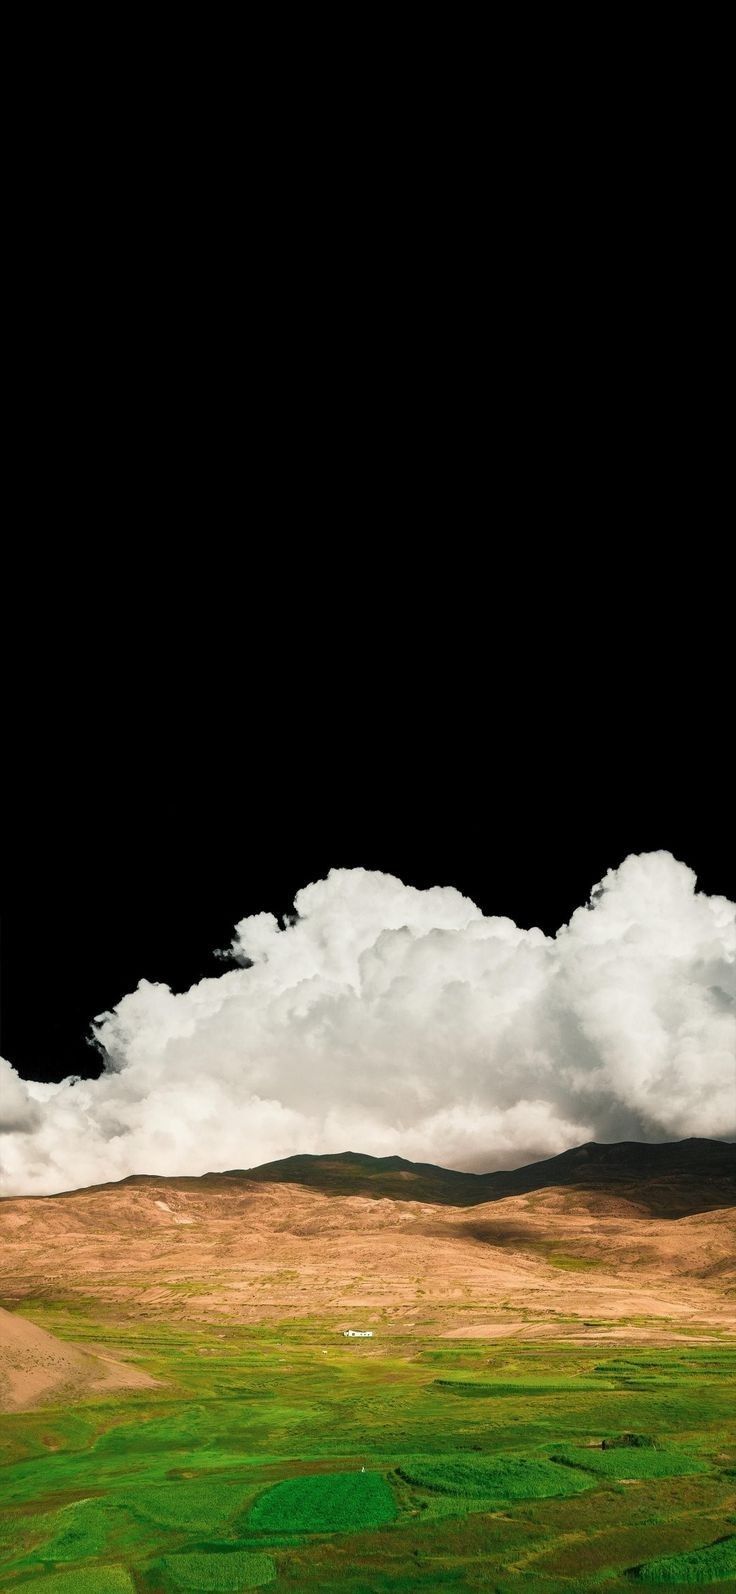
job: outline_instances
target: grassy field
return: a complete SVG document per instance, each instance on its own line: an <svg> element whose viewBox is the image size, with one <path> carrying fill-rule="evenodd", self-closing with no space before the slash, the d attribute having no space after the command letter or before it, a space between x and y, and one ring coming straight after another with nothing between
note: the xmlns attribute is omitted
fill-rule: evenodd
<svg viewBox="0 0 736 1594"><path fill-rule="evenodd" d="M37 1323L79 1343L109 1343L162 1381L159 1387L6 1417L0 1429L0 1588L59 1594L169 1594L265 1587L273 1594L397 1594L401 1591L478 1590L537 1594L695 1585L721 1593L736 1585L736 1348L727 1343L654 1349L548 1342L442 1340L429 1325L410 1332L378 1331L373 1341L346 1341L328 1324L303 1320L241 1328L215 1325L198 1329L97 1319L93 1311L38 1304L23 1309ZM631 1432L653 1443L601 1450L601 1442Z"/></svg>
<svg viewBox="0 0 736 1594"><path fill-rule="evenodd" d="M558 1495L571 1495L593 1485L593 1479L543 1460L507 1457L486 1458L461 1456L433 1458L415 1458L398 1468L399 1476L420 1489L453 1495L477 1497L492 1505L507 1505L516 1500L532 1500Z"/></svg>

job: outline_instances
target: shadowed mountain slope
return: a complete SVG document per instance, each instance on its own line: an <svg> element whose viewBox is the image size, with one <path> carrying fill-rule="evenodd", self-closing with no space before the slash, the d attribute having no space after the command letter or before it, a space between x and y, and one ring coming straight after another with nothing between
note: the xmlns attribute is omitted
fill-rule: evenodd
<svg viewBox="0 0 736 1594"><path fill-rule="evenodd" d="M626 1195L655 1215L676 1217L736 1204L736 1144L693 1138L681 1142L656 1144L625 1142L608 1145L591 1142L518 1169L479 1174L458 1172L430 1164L413 1163L399 1157L375 1158L352 1151L328 1156L297 1155L248 1170L232 1170L223 1177L244 1177L257 1182L297 1183L327 1194L356 1195L412 1200L458 1206L471 1206L552 1187L569 1186Z"/></svg>
<svg viewBox="0 0 736 1594"><path fill-rule="evenodd" d="M519 1168L482 1174L457 1171L426 1163L415 1163L397 1156L380 1158L354 1152L315 1155L299 1154L248 1169L234 1169L195 1176L140 1174L107 1184L87 1187L88 1192L165 1183L180 1190L221 1189L244 1183L296 1185L331 1196L356 1196L458 1207L469 1207L544 1190L565 1188L623 1198L640 1211L661 1218L674 1218L736 1206L736 1143L694 1138L668 1143L621 1142L610 1144L591 1142ZM58 1200L82 1190L24 1200Z"/></svg>

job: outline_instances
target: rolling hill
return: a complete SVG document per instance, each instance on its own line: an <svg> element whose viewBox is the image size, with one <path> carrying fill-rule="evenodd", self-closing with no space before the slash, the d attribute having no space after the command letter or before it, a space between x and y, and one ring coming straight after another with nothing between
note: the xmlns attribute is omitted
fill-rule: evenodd
<svg viewBox="0 0 736 1594"><path fill-rule="evenodd" d="M249 1179L256 1182L295 1183L330 1194L357 1195L426 1201L457 1206L471 1206L547 1188L572 1186L585 1190L606 1190L627 1195L659 1216L679 1216L736 1204L736 1144L693 1138L681 1142L656 1144L627 1141L608 1145L591 1142L517 1169L480 1174L458 1172L430 1164L409 1162L400 1157L377 1158L354 1152L325 1156L297 1155L248 1170L231 1170L222 1177Z"/></svg>
<svg viewBox="0 0 736 1594"><path fill-rule="evenodd" d="M0 1304L14 1312L41 1312L63 1301L65 1312L90 1311L109 1322L157 1320L240 1325L319 1317L338 1329L356 1323L411 1332L416 1325L440 1334L470 1334L480 1330L527 1339L558 1334L615 1337L623 1323L633 1338L736 1334L736 1146L691 1139L674 1145L587 1145L518 1170L479 1175L356 1154L291 1158L257 1168L176 1179L147 1175L50 1197L8 1198L0 1202Z"/></svg>

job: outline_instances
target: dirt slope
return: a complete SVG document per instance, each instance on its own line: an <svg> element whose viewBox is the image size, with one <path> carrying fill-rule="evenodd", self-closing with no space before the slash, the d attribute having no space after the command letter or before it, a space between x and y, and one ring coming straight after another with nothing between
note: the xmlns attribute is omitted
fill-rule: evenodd
<svg viewBox="0 0 736 1594"><path fill-rule="evenodd" d="M107 1389L151 1386L155 1381L140 1370L117 1361L102 1352L94 1353L64 1342L21 1316L0 1309L0 1411L18 1410Z"/></svg>
<svg viewBox="0 0 736 1594"><path fill-rule="evenodd" d="M327 1193L296 1183L266 1182L235 1175L176 1180L141 1179L50 1198L14 1198L0 1202L0 1298L22 1311L25 1300L76 1299L110 1319L140 1318L243 1323L313 1315L343 1327L354 1323L420 1325L430 1333L465 1332L485 1324L526 1336L562 1332L607 1337L623 1322L631 1333L660 1337L679 1332L736 1332L736 1206L676 1218L653 1217L641 1195L614 1182L606 1187L553 1186L469 1206Z"/></svg>

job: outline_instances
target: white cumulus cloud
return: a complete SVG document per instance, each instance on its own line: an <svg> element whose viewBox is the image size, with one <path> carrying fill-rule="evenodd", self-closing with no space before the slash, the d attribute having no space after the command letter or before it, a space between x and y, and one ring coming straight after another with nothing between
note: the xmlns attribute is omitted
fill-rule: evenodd
<svg viewBox="0 0 736 1594"><path fill-rule="evenodd" d="M392 876L360 869L338 870L297 893L294 918L282 928L271 914L253 915L237 924L227 970L179 994L145 980L93 1026L106 1060L101 1078L45 1085L23 1080L0 1058L0 1188L6 1193L47 1193L142 1172L169 1174L248 1166L293 1153L354 1149L479 1170L518 1165L586 1140L671 1139L694 1135L736 1139L736 907L723 898L698 894L692 871L665 852L630 857L609 873L555 937L519 928L508 918L488 917L453 888L413 889Z"/></svg>

